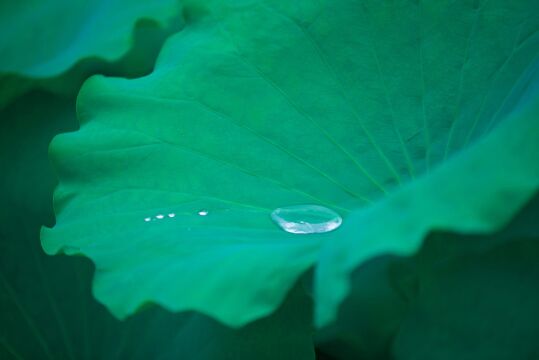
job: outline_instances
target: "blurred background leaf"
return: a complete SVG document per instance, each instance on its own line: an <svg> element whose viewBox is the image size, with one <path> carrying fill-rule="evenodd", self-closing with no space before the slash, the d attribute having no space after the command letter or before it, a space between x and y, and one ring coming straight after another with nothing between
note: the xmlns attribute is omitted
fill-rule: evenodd
<svg viewBox="0 0 539 360"><path fill-rule="evenodd" d="M0 42L0 110L19 96L36 87L65 95L75 95L85 79L92 74L104 74L129 77L137 77L149 72L164 41L171 34L179 30L183 25L180 2L176 0L159 0L148 3L129 0L98 1L82 0L71 1L59 0L47 1L23 0L0 2L0 31L3 35Z"/></svg>
<svg viewBox="0 0 539 360"><path fill-rule="evenodd" d="M539 287L539 206L539 193L530 201L504 229L489 236L474 236L443 232L435 232L429 235L419 252L412 257L383 256L370 260L356 269L351 276L351 293L340 306L337 321L319 331L316 340L321 350L343 360L361 359L366 360L394 359L398 360L493 359L536 359L539 355L539 347L535 338L539 331Z"/></svg>

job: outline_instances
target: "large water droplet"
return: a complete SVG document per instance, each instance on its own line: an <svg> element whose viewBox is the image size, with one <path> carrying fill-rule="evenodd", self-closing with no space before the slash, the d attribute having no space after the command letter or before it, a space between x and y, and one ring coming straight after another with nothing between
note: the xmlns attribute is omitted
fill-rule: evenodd
<svg viewBox="0 0 539 360"><path fill-rule="evenodd" d="M342 223L342 219L338 213L328 208L317 205L298 205L285 207L275 209L271 214L271 218L284 230L290 233L299 234L324 233L337 229Z"/></svg>

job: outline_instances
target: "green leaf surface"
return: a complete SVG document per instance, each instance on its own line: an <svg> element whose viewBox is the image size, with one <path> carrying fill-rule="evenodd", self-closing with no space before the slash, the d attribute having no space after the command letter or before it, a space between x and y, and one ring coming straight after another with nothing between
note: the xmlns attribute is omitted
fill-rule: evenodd
<svg viewBox="0 0 539 360"><path fill-rule="evenodd" d="M318 331L316 336L317 346L338 360L423 359L532 359L536 353L535 337L537 324L529 319L535 318L537 293L536 284L539 279L537 270L539 239L539 196L534 196L533 200L522 209L506 228L493 234L485 235L466 235L444 232L434 232L428 235L418 253L410 257L383 256L367 261L355 269L350 278L350 292L340 306L336 321Z"/></svg>
<svg viewBox="0 0 539 360"><path fill-rule="evenodd" d="M535 340L539 327L535 319L539 316L537 305L539 298L537 283L539 279L539 237L517 238L489 250L447 258L442 252L442 243L454 241L455 236L437 235L437 246L421 251L415 259L417 289L411 299L409 309L395 335L391 350L392 358L400 360L415 359L419 360L472 359L533 359L539 357L539 351ZM461 238L460 242L489 240L476 237ZM536 220L538 212L537 208L534 214Z"/></svg>
<svg viewBox="0 0 539 360"><path fill-rule="evenodd" d="M50 1L22 0L24 1L5 1L0 4L0 31L2 35L0 42L0 107L4 107L16 97L36 87L63 93L77 92L84 79L95 73L114 74L118 76L136 76L150 71L157 53L163 42L164 38L181 27L180 6L177 0L160 0L147 3L126 0L100 1L77 0L73 1L58 0Z"/></svg>
<svg viewBox="0 0 539 360"><path fill-rule="evenodd" d="M52 258L43 254L39 241L40 224L53 222L51 195L56 181L47 158L47 145L54 134L76 128L74 103L39 91L23 97L1 112L0 151L0 166L6 171L0 179L0 224L0 359L82 359L143 359L244 360L259 359L314 360L314 350L310 332L312 309L310 300L298 286L279 310L270 317L259 320L239 330L232 330L212 319L196 313L173 314L161 308L149 307L124 322L118 320L93 298L90 288L94 268L86 258L60 256Z"/></svg>
<svg viewBox="0 0 539 360"><path fill-rule="evenodd" d="M0 10L0 22L3 36L0 45L2 60L0 71L39 78L55 76L67 70L80 60L87 57L97 57L110 61L118 60L130 47L132 32L136 22L141 19L148 19L165 26L167 22L179 13L179 3L175 0L161 0L144 3L127 0L101 1L89 1L85 0L69 1L58 0L45 2L34 0L2 2Z"/></svg>
<svg viewBox="0 0 539 360"><path fill-rule="evenodd" d="M419 249L425 236L432 230L448 230L460 233L487 233L499 230L508 223L519 209L528 202L539 186L539 124L537 120L539 113L539 83L536 76L514 110L500 126L481 142L467 151L462 152L432 173L404 187L387 198L366 210L353 212L342 229L343 235L325 247L322 253L317 275L317 313L319 324L327 323L332 319L338 306L349 290L348 274L365 260L384 253L407 255L412 254Z"/></svg>
<svg viewBox="0 0 539 360"><path fill-rule="evenodd" d="M403 296L400 283L407 285L411 281L396 281L393 275L395 264L400 262L400 258L392 256L381 256L366 262L360 266L350 275L351 289L345 300L340 305L336 320L328 326L318 330L315 338L318 347L327 353L340 360L380 360L391 359L390 353L393 340L409 309L409 299ZM408 275L405 280L413 276Z"/></svg>
<svg viewBox="0 0 539 360"><path fill-rule="evenodd" d="M62 182L55 193L57 226L42 231L43 246L48 253L85 254L97 264L93 293L121 319L150 300L175 311L195 309L236 327L273 311L301 274L317 261L322 246L316 289L318 324L330 322L348 290L347 281L352 270L368 259L384 252L409 253L415 251L431 228L442 227L464 232L493 231L504 225L537 188L537 144L537 95L530 88L537 65L539 39L533 1L440 1L433 3L410 1L227 1L186 2L186 28L168 41L151 76L135 80L94 77L85 84L77 100L81 130L55 138L50 151ZM330 234L294 235L280 230L268 216L274 208L299 204L315 204L329 207L343 215L345 225Z"/></svg>

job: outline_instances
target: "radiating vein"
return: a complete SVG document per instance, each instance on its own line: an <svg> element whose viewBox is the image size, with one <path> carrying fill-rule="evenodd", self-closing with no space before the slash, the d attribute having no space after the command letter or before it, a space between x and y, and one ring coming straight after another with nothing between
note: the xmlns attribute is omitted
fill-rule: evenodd
<svg viewBox="0 0 539 360"><path fill-rule="evenodd" d="M297 105L283 89L261 71L254 63L247 61L245 56L241 52L238 45L237 45L229 34L230 41L236 47L237 53L237 58L243 63L250 68L263 80L281 95L286 102L300 115L318 128L326 138L354 164L371 182L383 192L387 192L383 186L375 179L369 173L355 158L351 153L347 150L321 125L313 117L308 114ZM228 32L223 30L224 34L228 34Z"/></svg>
<svg viewBox="0 0 539 360"><path fill-rule="evenodd" d="M487 133L494 124L496 119L504 108L507 101L511 96L519 83L521 79L531 67L535 64L539 57L539 52L537 52L532 58L528 65L524 67L522 72L516 79L512 86L506 94L500 104L496 112L492 116L488 124L484 129L483 134ZM526 39L517 47L511 52L511 58L526 42L526 41L533 38L533 35ZM515 41L518 42L521 32L525 24L523 23Z"/></svg>
<svg viewBox="0 0 539 360"><path fill-rule="evenodd" d="M396 117L385 79L383 75L381 64L376 46L373 39L374 39L373 33L374 27L368 15L368 13L364 3L362 3L362 7L364 18L369 24L370 31L369 32L370 46L374 56L376 64L378 74L384 91L385 99L389 107L390 113L392 120L392 125L396 133L404 155L407 163L408 171L411 177L414 178L415 172L411 157L403 138L399 128L396 123Z"/></svg>
<svg viewBox="0 0 539 360"><path fill-rule="evenodd" d="M343 209L342 207L331 204L311 194L290 186L290 185L282 183L275 179L263 176L259 174L253 173L249 170L235 163L219 158L212 154L201 151L183 144L169 142L161 138L156 137L132 128L120 129L114 128L115 130L123 130L132 132L156 141L164 145L169 146L177 150L184 151L189 153L198 155L212 161L219 162L225 165L236 169L252 177L267 181L287 191L293 192L309 198L327 206L334 206ZM113 127L107 125L108 127L113 128Z"/></svg>
<svg viewBox="0 0 539 360"><path fill-rule="evenodd" d="M338 186L343 190L348 193L352 196L362 200L367 203L372 203L372 201L364 196L359 194L352 190L347 188L335 179L313 165L306 161L301 158L279 144L264 136L255 132L250 128L237 122L230 116L220 112L218 112L200 101L195 102L205 108L216 116L232 121L235 125L244 129L285 153L289 156L315 171L328 180ZM386 193L384 187L379 184L379 188L382 192Z"/></svg>
<svg viewBox="0 0 539 360"><path fill-rule="evenodd" d="M423 14L423 3L421 0L419 3L419 27L418 25L419 33L419 51L420 73L421 88L422 92L421 97L421 108L422 112L423 128L425 147L425 171L428 173L430 170L430 149L431 147L430 132L426 112L425 104L425 100L426 90L425 81L423 45L424 40L423 29L423 24L422 20Z"/></svg>
<svg viewBox="0 0 539 360"><path fill-rule="evenodd" d="M401 183L400 175L392 163L378 144L371 133L365 125L354 104L346 91L341 77L337 75L337 72L334 67L329 61L325 53L318 42L308 29L291 17L265 4L264 4L266 8L285 18L295 25L301 31L311 44L317 53L318 56L338 86L341 97L345 100L355 117L361 129L366 136L369 142L393 175L398 183ZM378 186L379 182L372 177L356 159L357 165L365 171L361 172L373 183Z"/></svg>
<svg viewBox="0 0 539 360"><path fill-rule="evenodd" d="M470 29L466 42L464 54L464 58L461 66L458 85L457 95L457 99L454 112L451 120L450 127L448 134L448 138L446 144L443 157L443 161L447 158L451 145L454 134L455 128L455 124L457 120L462 101L463 86L464 80L465 67L469 60L472 39L475 33L477 26L479 22L480 15L482 11L486 6L489 0L485 0L483 4L479 8L475 10L474 20Z"/></svg>
<svg viewBox="0 0 539 360"><path fill-rule="evenodd" d="M230 115L224 113L215 109L207 104L196 98L190 98L182 99L162 96L156 97L137 94L122 94L123 97L138 98L155 101L164 101L176 103L190 103L198 106L203 110L227 122L231 122L235 126L250 133L255 137L267 143L293 159L303 164L346 192L351 196L370 204L372 200L348 188L322 170L312 164L294 153L290 150L280 144L261 134L256 132L251 128L240 123ZM387 193L387 190L379 183L379 188L383 193ZM118 95L113 93L106 93L102 95ZM149 146L153 144L145 144L145 146Z"/></svg>
<svg viewBox="0 0 539 360"><path fill-rule="evenodd" d="M479 124L479 120L485 109L485 106L496 81L503 72L504 68L508 65L513 58L516 53L522 48L531 37L527 39L520 44L517 44L524 26L526 22L523 22L519 30L516 35L510 54L504 61L498 69L490 82L488 89L484 93L482 98L480 107L476 114L476 115L464 142L463 147L466 147L469 143L478 124Z"/></svg>
<svg viewBox="0 0 539 360"><path fill-rule="evenodd" d="M520 84L520 81L530 68L539 58L539 53L532 58L532 60L528 66L524 67L522 72L506 94L498 107L497 111L493 115L488 123L484 128L483 134L488 133L494 125L501 112L505 107L507 102L511 97L511 96Z"/></svg>
<svg viewBox="0 0 539 360"><path fill-rule="evenodd" d="M267 181L287 191L294 192L296 193L312 199L323 204L330 206L327 202L311 194L274 179L254 173L250 170L238 164L219 158L213 154L204 152L188 146L184 144L166 142L165 140L148 135L149 134L140 133L156 140L161 141L163 145L167 145L179 150L183 150L192 154L196 154L209 160L222 163L224 165L234 168L243 173L252 177Z"/></svg>

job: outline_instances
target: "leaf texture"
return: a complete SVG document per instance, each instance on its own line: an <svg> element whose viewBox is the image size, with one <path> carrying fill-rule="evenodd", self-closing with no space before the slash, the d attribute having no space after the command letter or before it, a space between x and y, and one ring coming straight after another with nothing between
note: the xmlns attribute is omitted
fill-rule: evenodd
<svg viewBox="0 0 539 360"><path fill-rule="evenodd" d="M274 311L301 274L318 262L316 289L317 323L323 325L334 319L338 307L347 294L349 274L364 261L384 253L410 254L417 250L430 230L442 228L462 232L490 232L501 228L537 189L537 107L536 78L539 37L533 2L477 1L441 2L344 0L287 2L275 0L227 1L189 1L185 3L186 28L167 42L151 75L135 80L94 77L85 84L77 100L81 130L55 138L50 150L61 180L55 195L57 226L42 231L42 243L47 253L85 254L96 263L94 294L120 318L126 317L150 300L175 311L196 310L237 327ZM326 206L342 214L345 225L331 233L302 236L285 233L270 221L270 212L279 206L313 204Z"/></svg>

